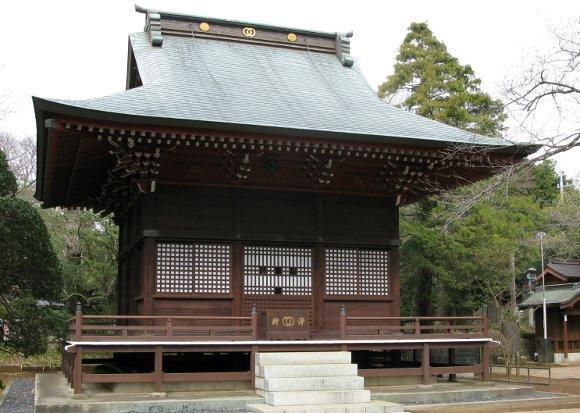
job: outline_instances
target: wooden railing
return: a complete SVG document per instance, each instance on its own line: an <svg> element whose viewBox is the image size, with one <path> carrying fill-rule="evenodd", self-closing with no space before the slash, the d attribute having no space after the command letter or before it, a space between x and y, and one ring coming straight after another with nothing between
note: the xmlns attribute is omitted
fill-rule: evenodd
<svg viewBox="0 0 580 413"><path fill-rule="evenodd" d="M483 336L488 334L488 325L486 317L474 316L468 317L361 317L347 316L346 307L343 306L340 313L340 336L342 340L365 339L390 339L419 337L423 338L427 335L431 338L454 338Z"/></svg>
<svg viewBox="0 0 580 413"><path fill-rule="evenodd" d="M125 341L184 341L193 340L197 341L208 340L232 341L245 340L256 340L258 332L257 310L253 306L250 317L222 316L147 316L117 315L84 315L78 308L75 317L71 318L69 331L72 341L109 341L116 338Z"/></svg>
<svg viewBox="0 0 580 413"><path fill-rule="evenodd" d="M488 338L488 324L486 316L457 317L371 317L347 316L346 306L342 306L340 313L340 340L431 339L443 338L450 339L477 338ZM359 369L359 374L365 377L385 377L422 376L422 384L429 384L431 376L439 374L448 374L454 377L458 373L466 373L481 374L484 381L489 381L489 361L490 343L481 344L481 363L474 365L455 365L455 347L449 347L449 366L431 366L430 355L431 343L427 340L420 340L416 348L420 353L420 367ZM341 349L347 350L344 344Z"/></svg>
<svg viewBox="0 0 580 413"><path fill-rule="evenodd" d="M75 345L63 351L62 368L76 395L82 391L82 383L141 382L154 384L155 392L162 392L164 382L219 380L250 380L252 384L255 376L253 359L262 344L253 342L249 343L251 371L231 372L201 372L181 373L165 372L163 366L163 355L174 341L193 341L197 342L212 341L252 341L258 339L258 319L256 307L251 308L251 317L204 316L147 316L83 315L79 304L70 325L71 341L76 341ZM489 344L483 340L479 345L482 350L482 364L472 366L455 366L455 350L450 346L449 359L451 366L430 366L430 346L438 345L429 339L444 338L487 338L487 318L481 317L347 317L346 307L342 307L340 314L340 348L348 351L349 340L373 339L377 340L421 338L411 347L421 353L421 367L400 368L360 369L359 374L369 377L386 376L422 376L425 385L433 374L455 374L460 372L482 374L483 380L489 380ZM154 353L154 370L147 373L128 373L116 374L82 372L83 354L89 347L93 352L95 348L90 342L102 342L105 348L107 343L120 340L151 343L147 346L140 346L138 351ZM97 351L106 352L106 348ZM332 341L327 344L333 347Z"/></svg>

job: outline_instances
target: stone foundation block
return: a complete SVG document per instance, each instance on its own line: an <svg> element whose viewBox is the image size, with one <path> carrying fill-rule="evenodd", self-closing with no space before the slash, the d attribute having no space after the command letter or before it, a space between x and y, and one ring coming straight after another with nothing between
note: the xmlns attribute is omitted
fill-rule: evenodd
<svg viewBox="0 0 580 413"><path fill-rule="evenodd" d="M340 404L369 403L371 399L369 390L335 390L331 391L301 391L279 392L266 392L264 396L265 403L275 406L307 405Z"/></svg>
<svg viewBox="0 0 580 413"><path fill-rule="evenodd" d="M290 352L268 353L258 353L256 356L256 363L259 365L285 365L308 364L340 364L351 363L351 356L350 352L343 351L345 352Z"/></svg>
<svg viewBox="0 0 580 413"><path fill-rule="evenodd" d="M360 390L364 388L364 378L356 376L341 376L337 377L312 377L290 378L286 377L282 378L270 378L256 377L256 388L261 390L270 391L279 391L336 390Z"/></svg>
<svg viewBox="0 0 580 413"><path fill-rule="evenodd" d="M357 364L314 364L312 365L276 365L256 366L256 376L267 378L274 377L282 378L283 377L317 377L340 376L357 376Z"/></svg>
<svg viewBox="0 0 580 413"><path fill-rule="evenodd" d="M246 411L256 413L399 413L404 412L403 405L381 401L372 401L368 403L350 404L316 405L277 406L262 404L250 404L246 405Z"/></svg>

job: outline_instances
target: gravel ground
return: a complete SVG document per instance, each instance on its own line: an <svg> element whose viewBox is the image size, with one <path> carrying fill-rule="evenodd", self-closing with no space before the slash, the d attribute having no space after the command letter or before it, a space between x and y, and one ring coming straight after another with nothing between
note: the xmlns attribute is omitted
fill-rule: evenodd
<svg viewBox="0 0 580 413"><path fill-rule="evenodd" d="M0 413L33 413L34 409L34 378L16 378L11 381L10 386L0 406Z"/></svg>
<svg viewBox="0 0 580 413"><path fill-rule="evenodd" d="M508 396L501 397L497 397L481 395L477 397L473 396L455 400L451 402L436 400L428 401L406 402L402 405L415 405L438 404L452 403L481 402L506 400L519 400L537 398L545 398L560 397L563 395L561 394L539 391L532 391L534 392L518 395L516 394ZM4 413L1 411L0 409L0 413Z"/></svg>

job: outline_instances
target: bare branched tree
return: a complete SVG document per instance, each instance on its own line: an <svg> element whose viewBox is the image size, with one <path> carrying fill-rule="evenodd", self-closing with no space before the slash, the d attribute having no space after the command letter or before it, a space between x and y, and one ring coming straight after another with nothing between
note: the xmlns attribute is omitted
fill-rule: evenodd
<svg viewBox="0 0 580 413"><path fill-rule="evenodd" d="M521 77L505 82L504 89L504 96L507 102L506 107L512 118L517 119L523 132L528 136L528 141L537 143L543 146L541 153L535 160L541 160L580 145L580 18L576 18L564 29L551 29L554 39L554 46L546 55L538 55L533 63L521 73ZM543 127L549 118L550 124L547 132Z"/></svg>
<svg viewBox="0 0 580 413"><path fill-rule="evenodd" d="M580 145L580 18L570 22L566 29L552 30L554 38L554 47L547 53L538 55L533 62L513 79L505 82L504 91L505 109L518 126L505 137L506 145L526 143L536 145L538 150L523 162L515 164L506 159L493 157L489 149L471 145L458 145L447 150L445 154L449 160L460 156L466 157L472 168L480 167L490 169L496 173L493 177L463 189L448 192L433 181L423 183L432 193L443 193L436 198L439 204L444 206L442 220L444 230L453 222L466 214L473 206L495 194L507 193L515 179L520 179L523 173L533 165ZM476 180L462 175L462 171L458 170L452 178L464 184L473 184Z"/></svg>

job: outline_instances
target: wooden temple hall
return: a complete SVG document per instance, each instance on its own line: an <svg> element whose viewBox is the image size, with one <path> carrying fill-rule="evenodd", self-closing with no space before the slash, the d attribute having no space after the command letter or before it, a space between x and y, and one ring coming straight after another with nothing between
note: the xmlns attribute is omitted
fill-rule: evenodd
<svg viewBox="0 0 580 413"><path fill-rule="evenodd" d="M125 91L81 101L34 98L38 130L38 180L36 197L45 207L86 208L113 218L120 228L118 266L118 315L90 316L77 309L63 354L63 370L77 393L90 383L132 382L149 383L158 392L177 382L236 381L257 387L256 355L265 352L294 352L351 351L360 375L368 381L387 377L414 376L426 383L437 374L473 373L487 377L486 355L491 344L485 317L400 317L398 208L434 194L490 176L502 165L518 162L532 149L469 133L390 106L380 100L365 79L350 50L350 33L328 33L137 9L146 15L145 31L129 35ZM484 356L471 365L457 365L453 351L436 363L433 355L459 348L478 348ZM95 369L87 353L112 353L113 369Z"/></svg>

